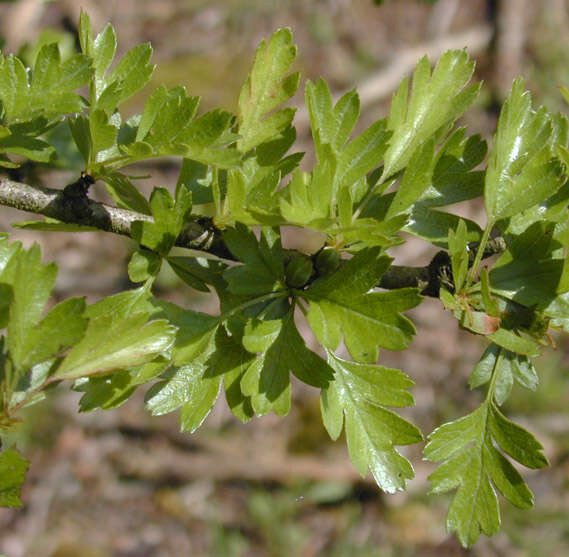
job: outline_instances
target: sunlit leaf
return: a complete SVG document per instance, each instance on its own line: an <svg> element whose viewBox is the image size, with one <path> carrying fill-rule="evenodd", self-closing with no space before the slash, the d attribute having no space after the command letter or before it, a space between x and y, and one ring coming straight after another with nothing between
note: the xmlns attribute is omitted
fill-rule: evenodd
<svg viewBox="0 0 569 557"><path fill-rule="evenodd" d="M292 32L288 29L280 29L274 33L268 43L263 40L258 47L252 69L240 92L239 103L240 116L238 149L244 153L258 145L276 136L290 125L295 112L293 108L275 109L289 99L297 91L299 80L299 73L287 74L296 56L296 48L293 43Z"/></svg>
<svg viewBox="0 0 569 557"><path fill-rule="evenodd" d="M414 383L399 370L368 364L359 364L341 359L328 351L328 361L334 372L334 379L321 393L321 409L324 422L328 431L333 439L337 438L341 432L344 421L349 452L354 465L364 477L370 469L379 488L391 493L404 489L406 480L413 477L413 470L409 462L395 450L395 445L408 445L419 441L423 438L417 428L383 406L401 407L413 404L413 398L407 389Z"/></svg>
<svg viewBox="0 0 569 557"><path fill-rule="evenodd" d="M481 533L491 536L497 532L501 519L496 489L513 504L521 508L533 507L533 495L518 472L501 453L498 448L522 464L531 468L539 468L546 465L547 461L541 452L542 448L532 435L503 416L491 400L487 399L478 409L464 417L438 427L429 437L429 442L425 448L425 457L429 460L443 463L429 476L433 493L441 493L458 488L447 513L447 530L456 532L463 546L467 547L475 544Z"/></svg>
<svg viewBox="0 0 569 557"><path fill-rule="evenodd" d="M407 77L403 80L398 90L393 96L388 123L388 129L394 131L386 154L382 182L406 166L419 145L457 119L474 101L479 91L479 84L467 85L474 71L474 64L468 57L465 51L446 51L440 58L431 75L430 63L426 57L422 58L417 65L413 77L410 95Z"/></svg>
<svg viewBox="0 0 569 557"><path fill-rule="evenodd" d="M528 91L524 91L524 81L519 79L514 82L511 91L502 108L495 137L490 154L485 183L485 196L486 210L491 221L512 216L550 197L561 186L559 165L551 156L548 141L552 131L551 121L544 107L535 112L531 105L531 97Z"/></svg>
<svg viewBox="0 0 569 557"><path fill-rule="evenodd" d="M418 304L421 298L416 289L400 289L389 292L368 292L374 287L390 265L390 259L375 249L361 251L332 275L314 282L303 294L310 302L307 318L313 331L320 342L332 351L337 348L343 333L344 341L350 353L359 362L373 362L377 360L379 346L393 350L400 350L406 347L415 331L411 322L399 313Z"/></svg>

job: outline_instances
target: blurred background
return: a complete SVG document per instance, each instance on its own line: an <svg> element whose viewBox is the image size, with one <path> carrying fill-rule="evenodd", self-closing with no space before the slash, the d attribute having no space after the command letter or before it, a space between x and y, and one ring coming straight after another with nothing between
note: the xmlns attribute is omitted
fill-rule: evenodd
<svg viewBox="0 0 569 557"><path fill-rule="evenodd" d="M464 550L443 529L448 497L427 496L430 464L421 460L421 445L404 449L417 471L407 493L392 495L381 494L370 477L362 479L350 464L343 439L332 444L321 423L317 390L295 384L292 413L284 419L269 415L243 426L230 415L222 398L197 434L179 434L176 414L152 419L143 409L143 391L117 410L77 413L78 394L60 388L45 402L29 409L18 445L32 463L23 492L24 509L0 509L0 552L10 557L328 556L332 557L477 556L569 556L569 341L559 336L557 350L548 350L538 363L542 383L535 394L515 387L504 412L533 432L544 445L551 468L524 473L536 497L535 509L524 512L504 503L502 531L492 539L483 538L472 550ZM0 34L6 51L31 57L39 42L58 41L63 48L73 49L80 6L89 13L95 32L111 21L119 37L119 55L140 42L151 41L158 67L149 86L126 105L128 115L140 111L145 97L158 84L185 85L190 93L203 96L201 110L217 107L233 110L259 41L280 27L291 27L300 52L296 66L305 80L324 77L336 94L357 86L362 100L361 127L387 115L391 93L424 53L434 61L445 49L466 47L477 63L476 78L486 82L479 100L462 121L469 131L491 140L500 105L515 76L523 75L536 103L566 112L557 86L569 84L569 3L565 0L437 0L386 0L379 6L371 0L81 0L0 2ZM484 348L481 341L459 330L438 300L427 300L411 314L419 333L406 353L383 353L382 364L403 369L416 383L413 391L418 406L404 413L425 432L478 406L482 393L468 391L467 377ZM123 239L102 233L62 234L12 231L9 224L26 218L19 212L0 207L0 228L29 245L40 242L45 259L58 263L57 298L86 294L89 302L126 288L126 263L134 245ZM205 311L216 311L211 299L183 288L175 277L164 272L158 283L159 294L184 306ZM167 160L132 171L153 176L142 187L175 186L179 166ZM393 254L401 264L425 265L434 251L423 243L411 241ZM300 142L310 164L310 142L305 113L300 108L296 120ZM43 184L61 187L76 178L76 174L53 171L40 175ZM482 206L470 204L459 209L484 225ZM309 250L314 239L292 237L288 241ZM294 101L302 107L302 86ZM104 192L96 188L94 194L104 200Z"/></svg>

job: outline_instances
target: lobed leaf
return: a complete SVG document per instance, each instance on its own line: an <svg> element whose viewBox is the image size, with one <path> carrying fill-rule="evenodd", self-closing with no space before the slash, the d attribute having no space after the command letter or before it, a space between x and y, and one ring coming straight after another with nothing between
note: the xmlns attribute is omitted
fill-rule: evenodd
<svg viewBox="0 0 569 557"><path fill-rule="evenodd" d="M191 193L181 184L176 189L175 200L166 188L155 188L151 195L149 205L155 222L135 221L131 226L132 237L142 245L165 256L174 245L183 227L191 212L192 204Z"/></svg>
<svg viewBox="0 0 569 557"><path fill-rule="evenodd" d="M23 349L24 357L19 363L23 368L27 368L60 355L68 348L76 344L83 336L87 327L87 321L84 316L85 302L84 298L70 298L55 306L35 327L31 327L28 331Z"/></svg>
<svg viewBox="0 0 569 557"><path fill-rule="evenodd" d="M474 544L482 532L489 536L496 533L500 524L500 511L495 488L513 504L521 508L530 508L533 504L533 496L521 476L504 456L499 452L497 447L522 464L531 468L542 467L548 463L541 452L542 448L532 435L504 417L489 398L472 413L453 422L440 426L429 437L424 453L427 460L443 463L429 476L433 493L440 493L458 488L447 514L447 530L456 532L463 546L468 547Z"/></svg>
<svg viewBox="0 0 569 557"><path fill-rule="evenodd" d="M330 186L333 180L333 170L326 160L325 162L316 166L311 174L302 172L297 170L293 175L292 179L286 188L281 191L279 200L281 213L288 222L303 225L318 227L330 214L333 190Z"/></svg>
<svg viewBox="0 0 569 557"><path fill-rule="evenodd" d="M107 75L99 74L98 79L98 87L96 91L96 102L94 106L110 114L122 103L147 84L154 70L154 65L149 63L152 53L152 47L148 43L135 46L126 53L119 62Z"/></svg>
<svg viewBox="0 0 569 557"><path fill-rule="evenodd" d="M418 304L421 298L416 289L400 289L388 292L367 292L376 285L389 266L390 258L381 255L377 248L362 250L333 274L314 282L302 295L311 303L306 317L315 335L324 346L332 350L337 348L343 332L345 345L354 359L363 362L375 362L378 356L378 346L398 351L406 347L415 331L411 322L399 313Z"/></svg>
<svg viewBox="0 0 569 557"><path fill-rule="evenodd" d="M28 350L32 345L35 339L34 330L41 317L54 285L57 271L55 264L42 265L39 245L35 244L28 250L18 252L17 257L12 257L10 261L11 269L5 268L3 274L4 278L9 273L7 282L12 286L12 297L7 328L7 347L16 368L22 367L27 357Z"/></svg>
<svg viewBox="0 0 569 557"><path fill-rule="evenodd" d="M263 40L258 47L252 69L241 91L239 99L239 133L241 137L236 144L240 152L245 153L257 146L276 136L290 126L295 110L291 108L275 109L294 95L298 87L299 79L299 73L286 75L296 56L296 48L293 43L292 32L288 29L280 29L274 33L268 43Z"/></svg>
<svg viewBox="0 0 569 557"><path fill-rule="evenodd" d="M478 135L465 137L465 128L459 128L451 134L439 151L436 156L436 163L433 171L432 182L421 196L420 204L424 207L438 207L448 205L475 198L483 195L485 174L484 170L476 170L486 157L487 151L487 143Z"/></svg>
<svg viewBox="0 0 569 557"><path fill-rule="evenodd" d="M173 411L181 407L180 420L181 430L193 432L201 425L211 410L217 398L221 381L220 377L204 377L206 367L204 359L209 358L209 353L196 359L191 363L174 369L172 376L165 381L155 385L148 393L146 406L152 415L162 415Z"/></svg>
<svg viewBox="0 0 569 557"><path fill-rule="evenodd" d="M90 320L83 339L73 347L56 371L53 377L59 379L71 379L139 366L152 360L159 355L166 352L172 346L175 330L166 320L157 320L149 321L149 315L142 313L138 313L122 319L118 319L113 316L102 316Z"/></svg>
<svg viewBox="0 0 569 557"><path fill-rule="evenodd" d="M321 401L321 409L324 423L331 437L335 439L340 435L344 421L349 452L354 464L363 477L370 469L379 488L391 493L405 488L405 480L413 477L413 470L409 462L397 452L394 446L411 444L419 441L423 438L417 428L382 406L406 406L413 403L413 398L407 390L413 383L401 371L380 366L350 362L337 357L328 350L328 361L334 372L334 380L322 390Z"/></svg>
<svg viewBox="0 0 569 557"><path fill-rule="evenodd" d="M382 183L405 167L408 163L419 145L451 124L472 104L478 94L479 88L477 84L466 86L474 71L474 63L469 60L465 50L446 51L440 58L432 73L427 57L422 58L417 65L413 77L413 84L409 95L407 77L403 80L398 90L393 96L387 128L393 132L385 157L384 168L381 179Z"/></svg>
<svg viewBox="0 0 569 557"><path fill-rule="evenodd" d="M561 186L559 165L551 156L549 142L552 131L551 121L544 107L536 111L532 110L530 93L523 90L524 85L523 80L518 79L514 82L509 96L503 105L489 159L484 192L487 213L491 222L515 215L550 197Z"/></svg>
<svg viewBox="0 0 569 557"><path fill-rule="evenodd" d="M402 177L400 184L386 214L386 218L392 217L401 213L409 211L426 190L432 181L435 162L434 141L432 138L423 143L414 153L410 159Z"/></svg>
<svg viewBox="0 0 569 557"><path fill-rule="evenodd" d="M307 348L294 323L292 308L282 319L264 321L256 320L248 321L242 339L243 345L248 352L256 353L257 357L248 367L241 380L242 393L250 397L253 408L257 414L262 415L273 409L278 415L286 415L290 409L290 371L305 383L322 388L326 386L331 379L333 374L327 363Z"/></svg>
<svg viewBox="0 0 569 557"><path fill-rule="evenodd" d="M226 148L239 137L231 131L234 118L230 113L222 110L214 110L194 119L199 103L199 97L189 97L184 87L179 86L171 89L162 86L153 92L147 101L137 126L136 133L132 142L121 146L121 152L128 156L128 163L136 160L169 155L181 156L206 165L210 164L222 168L231 168L239 163L241 154L234 148Z"/></svg>
<svg viewBox="0 0 569 557"><path fill-rule="evenodd" d="M0 56L0 97L4 110L4 121L10 124L31 121L41 116L47 119L60 119L63 114L78 112L85 106L83 100L75 91L87 83L92 73L91 61L84 55L78 54L62 62L57 44L50 44L42 47L36 58L32 72L28 74L22 62L14 55Z"/></svg>
<svg viewBox="0 0 569 557"><path fill-rule="evenodd" d="M259 243L254 234L240 224L235 228L228 228L224 233L224 239L228 248L234 256L245 264L227 269L223 275L228 284L228 288L231 293L244 296L259 295L283 289L284 285L284 253L280 241L280 236L270 228L263 228Z"/></svg>
<svg viewBox="0 0 569 557"><path fill-rule="evenodd" d="M368 173L379 165L387 148L391 133L386 128L386 121L382 120L376 122L346 145L359 116L359 98L356 91L347 92L333 107L330 91L325 81L321 79L315 84L309 81L306 86L306 103L310 117L311 129L316 148L319 165L331 172L333 178L322 188L325 196L323 203L325 207L330 202L330 212L334 214L336 205L341 197L340 191L345 188L351 188ZM352 201L359 201L367 189L358 195L351 191Z"/></svg>
<svg viewBox="0 0 569 557"><path fill-rule="evenodd" d="M152 214L148 200L144 196L127 176L118 172L105 173L103 179L105 183L106 189L109 194L118 207L135 211L147 215Z"/></svg>
<svg viewBox="0 0 569 557"><path fill-rule="evenodd" d="M215 337L216 348L208 363L209 367L206 374L213 376L222 376L223 383L227 403L234 415L244 423L250 420L255 414L251 401L251 397L244 394L241 388L241 382L245 372L256 356L245 350L240 339L228 335L224 327L219 327Z"/></svg>

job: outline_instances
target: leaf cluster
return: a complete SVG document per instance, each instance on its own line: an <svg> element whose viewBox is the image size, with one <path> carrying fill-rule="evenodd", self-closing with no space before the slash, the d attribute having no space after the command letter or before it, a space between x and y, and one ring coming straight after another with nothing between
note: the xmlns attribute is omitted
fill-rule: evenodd
<svg viewBox="0 0 569 557"><path fill-rule="evenodd" d="M16 426L18 409L43 399L47 388L67 381L82 394L80 411L119 407L140 387L146 387L146 407L155 416L179 410L181 430L193 432L203 423L222 392L233 414L243 422L272 411L283 417L291 409L291 376L319 390L324 428L336 440L344 429L350 457L362 476L371 471L379 487L388 492L403 490L414 469L397 448L422 441L420 430L393 410L413 404L412 381L404 372L380 365L382 350L405 350L416 331L406 312L422 302L419 287L377 288L394 267L389 251L411 233L446 252L435 272L442 306L453 313L460 327L486 338L488 346L470 377L470 388L486 388L486 398L474 412L438 428L429 436L424 457L440 464L430 477L434 494L456 489L446 522L466 547L475 543L481 532L492 536L500 526L499 493L512 504L526 509L534 503L532 494L510 459L532 469L547 464L537 439L505 416L501 408L515 383L534 390L539 381L532 360L550 340L549 326L569 330L568 227L568 124L565 117L534 106L521 80L516 80L502 109L491 148L456 123L477 97L481 85L471 82L475 66L464 50L445 52L433 69L426 57L420 60L410 80L405 78L394 94L388 118L376 121L358 135L359 98L355 89L334 100L326 81L306 82L304 93L317 160L309 171L298 168L303 154L290 151L295 145L294 109L285 105L298 91L300 76L291 70L297 53L291 32L283 28L261 43L239 97L237 115L218 109L200 114L199 99L180 87L159 87L148 96L141 113L124 119L120 111L125 102L148 83L153 71L151 45L137 45L115 63L116 35L111 24L95 35L85 12L79 24L80 52L62 61L57 44L42 45L28 68L13 54L0 59L0 165L13 167L23 158L48 164L63 156L49 130L66 128L85 175L103 184L117 206L140 215L129 232L137 247L128 264L129 280L140 285L89 305L79 297L48 305L57 272L54 264L43 264L37 246L27 249L3 236L0 241L0 421L2 431ZM213 316L155 298L152 287L163 264L170 267L186 287L218 295L220 310ZM179 158L180 172L174 193L157 186L147 200L125 169L133 163L165 156ZM11 470L0 481L0 503L19 505L17 491L27 467L18 454L7 448L0 456L0 466ZM322 246L313 253L301 253L282 245L283 227L309 228L322 234ZM481 198L488 218L484 227L453 212L454 203ZM208 221L200 251L173 250L178 238ZM493 235L502 237L505 248L490 268L482 265ZM208 251L209 234L224 245L223 259ZM320 346L311 350L299 330L307 325ZM33 227L64 230L67 224L51 220Z"/></svg>

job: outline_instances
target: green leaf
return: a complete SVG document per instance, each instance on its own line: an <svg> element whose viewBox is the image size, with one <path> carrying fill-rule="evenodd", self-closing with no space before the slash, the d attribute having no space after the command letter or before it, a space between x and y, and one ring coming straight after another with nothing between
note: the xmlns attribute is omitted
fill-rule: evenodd
<svg viewBox="0 0 569 557"><path fill-rule="evenodd" d="M128 177L118 172L113 172L104 175L103 178L105 185L107 191L117 206L124 209L128 209L148 215L152 214L150 208L149 203Z"/></svg>
<svg viewBox="0 0 569 557"><path fill-rule="evenodd" d="M520 354L508 353L512 368L513 377L520 385L528 389L535 391L539 382L539 378L535 367L529 358Z"/></svg>
<svg viewBox="0 0 569 557"><path fill-rule="evenodd" d="M345 344L353 358L362 362L375 362L378 356L378 346L393 350L400 350L406 347L415 331L411 322L399 313L420 303L421 297L416 289L400 289L388 292L368 292L374 287L390 265L390 259L380 254L377 248L362 250L333 274L316 281L302 294L310 303L307 319L315 335L324 346L332 350L337 348L343 332Z"/></svg>
<svg viewBox="0 0 569 557"><path fill-rule="evenodd" d="M14 268L9 264L14 257L18 257L22 249L22 245L21 242L10 242L7 234L0 232L0 279L4 282L10 281L13 273L9 270ZM3 276L4 271L8 272Z"/></svg>
<svg viewBox="0 0 569 557"><path fill-rule="evenodd" d="M504 350L497 345L492 343L486 349L481 358L474 368L469 379L469 385L471 389L473 389L487 383L490 379L494 370L498 355Z"/></svg>
<svg viewBox="0 0 569 557"><path fill-rule="evenodd" d="M496 533L500 524L500 512L495 487L513 504L521 508L530 508L533 504L533 496L521 476L499 451L498 447L522 464L531 468L538 468L546 465L547 461L540 451L542 447L529 433L504 417L488 398L482 406L470 414L453 422L442 425L431 434L425 450L425 457L430 461L443 463L430 476L433 493L441 493L458 488L447 514L447 530L456 532L463 546L468 547L476 543L481 532L489 536Z"/></svg>
<svg viewBox="0 0 569 557"><path fill-rule="evenodd" d="M152 314L156 312L156 307L151 298L150 283L146 284L136 289L124 291L114 295L103 298L94 304L87 307L86 316L90 319L105 317L118 321L138 313Z"/></svg>
<svg viewBox="0 0 569 557"><path fill-rule="evenodd" d="M434 163L435 163L434 152L434 140L431 138L418 148L410 159L403 175L400 186L395 195L385 218L389 218L401 213L408 211L421 196L430 184L432 180Z"/></svg>
<svg viewBox="0 0 569 557"><path fill-rule="evenodd" d="M209 292L208 284L215 284L219 282L221 273L227 268L227 265L218 261L214 261L203 258L198 258L179 256L168 256L167 260L173 270L179 278L194 289L204 292Z"/></svg>
<svg viewBox="0 0 569 557"><path fill-rule="evenodd" d="M35 220L12 223L12 227L21 229L32 230L37 230L53 232L77 232L100 231L100 229L95 227L61 222L55 219L45 217L42 221Z"/></svg>
<svg viewBox="0 0 569 557"><path fill-rule="evenodd" d="M184 158L178 179L177 185L184 185L192 194L192 200L195 205L209 203L213 202L213 197L211 185L213 178L213 172L207 165L190 159Z"/></svg>
<svg viewBox="0 0 569 557"><path fill-rule="evenodd" d="M381 120L374 123L361 134L352 140L339 154L335 179L336 183L335 188L340 189L351 185L379 165L388 147L388 141L391 136L391 132L386 129L386 120Z"/></svg>
<svg viewBox="0 0 569 557"><path fill-rule="evenodd" d="M193 432L201 425L211 410L218 396L221 381L221 377L204 377L206 367L204 359L210 356L208 351L188 364L174 369L172 376L165 381L155 385L148 393L146 406L152 415L162 415L173 411L181 407L180 422L181 430Z"/></svg>
<svg viewBox="0 0 569 557"><path fill-rule="evenodd" d="M175 328L165 320L154 320L150 321L147 313L136 313L123 318L109 314L90 319L88 327L82 340L72 348L53 376L58 379L72 379L97 374L102 374L110 371L131 368L147 363L157 356L166 352L172 346L175 335Z"/></svg>
<svg viewBox="0 0 569 557"><path fill-rule="evenodd" d="M513 422L509 420L494 406L492 406L489 418L489 425L490 431L495 440L505 453L512 457L521 464L531 469L538 469L548 465L548 461L542 453L543 447L535 438L532 434Z"/></svg>
<svg viewBox="0 0 569 557"><path fill-rule="evenodd" d="M35 327L28 331L24 348L25 356L20 365L27 368L60 355L66 349L76 344L82 337L87 326L87 321L83 316L85 308L85 302L83 298L70 298L55 306Z"/></svg>
<svg viewBox="0 0 569 557"><path fill-rule="evenodd" d="M128 264L128 274L130 282L143 282L157 275L161 267L161 260L160 256L153 252L148 250L138 250L132 254Z"/></svg>
<svg viewBox="0 0 569 557"><path fill-rule="evenodd" d="M306 86L306 103L310 117L312 133L316 148L319 165L327 165L327 170L333 174L333 181L329 180L319 186L325 195L323 202L323 209L331 202L330 210L334 210L337 198L341 198L339 191L344 188L351 187L372 170L379 165L387 148L391 132L386 130L386 121L382 120L376 122L346 145L359 116L359 97L355 91L347 92L333 107L330 91L325 81L321 79L315 84L309 81ZM351 195L352 201L359 201L365 190L359 195Z"/></svg>
<svg viewBox="0 0 569 557"><path fill-rule="evenodd" d="M87 56L93 56L93 33L89 15L82 9L80 12L79 24L78 29L78 36L81 49Z"/></svg>
<svg viewBox="0 0 569 557"><path fill-rule="evenodd" d="M262 167L279 165L283 175L292 171L299 163L304 153L295 153L287 157L285 155L294 144L296 140L296 130L293 126L289 126L277 136L257 146L255 153L257 163ZM283 168L286 162L286 172Z"/></svg>
<svg viewBox="0 0 569 557"><path fill-rule="evenodd" d="M90 159L91 147L91 139L89 125L89 119L82 115L77 115L66 120L69 127L72 137L85 163L88 163Z"/></svg>
<svg viewBox="0 0 569 557"><path fill-rule="evenodd" d="M8 323L9 317L9 310L12 299L12 289L10 285L0 283L0 329L4 329Z"/></svg>
<svg viewBox="0 0 569 557"><path fill-rule="evenodd" d="M250 225L259 224L269 225L282 223L278 208L279 200L277 193L282 174L281 164L284 160L275 166L261 166L256 158L250 157L244 161L240 168L231 169L227 172L226 195L223 207L221 205L221 189L225 184L219 182L214 196L217 214L214 220L225 225L234 225L235 221L242 222Z"/></svg>
<svg viewBox="0 0 569 557"><path fill-rule="evenodd" d="M318 356L307 348L295 325L292 309L283 319L267 321L252 320L248 321L242 340L245 349L253 353L274 351L269 355L265 355L264 358L271 357L284 360L278 353L287 354L288 365L293 374L299 379L308 384L317 387L324 388L332 377L332 373L327 364Z"/></svg>
<svg viewBox="0 0 569 557"><path fill-rule="evenodd" d="M27 352L35 339L34 328L39 321L54 285L57 271L55 264L42 265L39 245L35 244L28 250L19 252L17 257L12 259L13 269L13 277L10 283L12 287L12 302L10 308L10 317L7 329L7 347L16 368L23 366L27 356Z"/></svg>
<svg viewBox="0 0 569 557"><path fill-rule="evenodd" d="M168 90L162 85L148 99L143 110L133 142L122 145L121 150L127 157L123 165L139 159L171 155L180 156L208 165L212 165L221 168L230 168L239 164L241 156L235 147L227 147L239 137L231 131L234 118L230 113L222 110L214 110L206 113L194 120L199 102L199 97L188 97L185 88L180 86Z"/></svg>
<svg viewBox="0 0 569 557"><path fill-rule="evenodd" d="M172 349L172 362L179 367L191 364L200 354L205 357L206 352L210 354L213 349L211 342L220 321L219 317L184 309L174 304L165 301L161 301L156 304L162 310L156 317L165 318L177 328L175 343Z"/></svg>
<svg viewBox="0 0 569 557"><path fill-rule="evenodd" d="M240 122L239 131L241 137L237 145L240 152L244 153L278 135L290 125L295 112L293 108L275 109L294 95L298 87L299 79L299 73L286 75L296 56L296 48L293 43L292 32L288 29L280 29L274 33L268 43L263 40L258 47L252 69L246 81L241 90L239 101Z"/></svg>
<svg viewBox="0 0 569 557"><path fill-rule="evenodd" d="M394 446L411 444L422 440L422 435L417 428L394 413L384 408L384 406L398 407L411 405L414 399L407 389L414 383L404 374L398 370L375 365L354 363L336 357L332 352L328 351L328 362L335 372L334 379L322 392L321 407L324 423L333 440L339 436L345 416L345 429L350 456L355 466L363 476L370 470L380 488L391 493L405 488L405 481L414 476L410 463L398 453Z"/></svg>
<svg viewBox="0 0 569 557"><path fill-rule="evenodd" d="M86 391L79 401L79 412L88 412L98 408L105 409L110 409L118 407L128 400L136 389L136 385L132 385L132 377L128 372L120 370L102 378L97 376L79 379L75 383L73 388L77 391Z"/></svg>
<svg viewBox="0 0 569 557"><path fill-rule="evenodd" d="M209 361L215 353L216 346L214 340L220 319L208 315L186 310L167 302L160 302L160 306L170 322L177 327L176 339L172 351L172 360L175 366L169 373L165 380L158 383L151 388L146 397L147 407L153 415L160 415L171 412L181 407L180 423L183 431L195 431L208 415L218 395L221 382L221 376L206 372L210 369Z"/></svg>
<svg viewBox="0 0 569 557"><path fill-rule="evenodd" d="M500 317L500 312L497 300L491 296L490 289L490 282L489 275L487 267L483 267L480 273L480 283L483 307L487 314L494 317Z"/></svg>
<svg viewBox="0 0 569 557"><path fill-rule="evenodd" d="M421 206L426 207L435 207L448 205L483 196L485 172L481 170L476 170L486 157L487 149L487 144L478 134L465 138L465 128L460 128L452 133L436 156L436 164L433 172L432 181L421 197Z"/></svg>
<svg viewBox="0 0 569 557"><path fill-rule="evenodd" d="M35 365L21 375L20 375L10 398L8 408L13 409L25 408L44 400L46 395L42 390L46 385L47 380L57 365L57 359L53 358L48 360L43 361Z"/></svg>
<svg viewBox="0 0 569 557"><path fill-rule="evenodd" d="M333 191L331 186L334 173L330 165L326 161L317 165L311 174L306 173L296 170L288 186L280 192L280 212L289 223L319 227L318 222L327 218L330 214Z"/></svg>
<svg viewBox="0 0 569 557"><path fill-rule="evenodd" d="M163 85L150 96L145 105L136 135L136 141L142 141L147 140L150 145L155 148L175 142L178 137L195 116L199 103L199 97L188 97L185 88L180 86L167 90Z"/></svg>
<svg viewBox="0 0 569 557"><path fill-rule="evenodd" d="M227 247L236 258L245 263L245 265L235 266L226 270L223 275L228 284L229 291L234 294L241 295L259 295L284 289L284 254L278 233L267 227L263 228L259 243L252 231L248 231L244 226L239 225L235 228L230 228L225 231L223 236Z"/></svg>
<svg viewBox="0 0 569 557"><path fill-rule="evenodd" d="M528 232L519 244L519 250L515 247L505 251L495 265L490 273L490 280L493 292L508 298L528 307L534 306L545 307L560 293L564 268L564 259L551 258L551 254L543 251L532 256L530 251L532 239L536 239L535 230L528 229Z"/></svg>
<svg viewBox="0 0 569 557"><path fill-rule="evenodd" d="M9 128L2 128L7 132L0 139L0 153L14 154L34 161L47 163L51 161L55 154L55 149L45 141L36 137L47 131L48 127L44 118L38 118L29 123L23 124L14 124ZM13 162L5 158L1 166L9 168L19 167L21 163Z"/></svg>
<svg viewBox="0 0 569 557"><path fill-rule="evenodd" d="M93 58L93 66L95 71L96 85L97 92L100 93L104 84L104 75L114 58L117 46L117 40L115 32L111 24L107 24L95 39L89 52L89 56Z"/></svg>
<svg viewBox="0 0 569 557"><path fill-rule="evenodd" d="M324 159L322 149L324 144L330 145L334 151L340 151L348 140L359 117L360 109L360 104L358 92L353 90L343 95L336 104L332 107L332 97L328 85L321 77L315 84L307 80L305 91L305 99L310 118L311 128L314 138L319 160Z"/></svg>
<svg viewBox="0 0 569 557"><path fill-rule="evenodd" d="M475 367L469 381L470 387L473 388L488 382L494 373L494 400L498 405L502 405L509 396L513 385L514 379L512 361L517 355L492 343L485 352L481 359Z"/></svg>
<svg viewBox="0 0 569 557"><path fill-rule="evenodd" d="M3 451L0 455L0 507L23 507L20 497L20 490L25 478L29 464L17 451L11 449Z"/></svg>
<svg viewBox="0 0 569 557"><path fill-rule="evenodd" d="M500 328L495 332L487 336L488 339L512 352L522 355L533 357L540 355L540 345L534 340L527 337L523 337L513 331L502 328Z"/></svg>
<svg viewBox="0 0 569 557"><path fill-rule="evenodd" d="M91 150L97 162L102 162L111 156L101 153L108 150L115 146L118 134L118 127L111 122L111 120L105 111L101 109L93 109L90 114L89 123L91 146Z"/></svg>
<svg viewBox="0 0 569 557"><path fill-rule="evenodd" d="M84 106L83 100L75 91L87 83L92 73L91 63L88 57L78 54L62 63L57 43L43 46L37 55L30 79L21 61L13 55L0 57L0 99L3 105L6 121L10 123L30 121L40 116L47 118L57 118L66 113L79 112Z"/></svg>
<svg viewBox="0 0 569 557"><path fill-rule="evenodd" d="M222 376L227 404L235 416L245 423L255 416L250 397L244 394L241 388L241 381L245 372L256 356L246 351L237 335L229 336L224 327L219 327L215 336L215 350L208 361L208 369L204 374L208 376Z"/></svg>
<svg viewBox="0 0 569 557"><path fill-rule="evenodd" d="M474 71L474 63L468 59L466 51L446 51L440 58L432 74L428 59L425 57L420 60L414 72L411 93L408 99L408 79L404 79L393 97L388 124L388 129L393 131L389 148L385 155L384 169L381 180L382 183L406 166L419 145L451 124L469 107L478 95L479 85L475 84L466 86Z"/></svg>
<svg viewBox="0 0 569 557"><path fill-rule="evenodd" d="M408 223L403 230L428 241L437 246L448 249L448 235L449 229L456 229L460 222L465 222L467 229L467 242L479 242L482 236L482 232L479 225L471 220L462 218L456 215L427 208L420 203L416 203L413 207Z"/></svg>
<svg viewBox="0 0 569 557"><path fill-rule="evenodd" d="M359 218L349 225L344 225L332 230L339 232L346 244L350 246L350 250L357 251L363 248L380 246L381 247L388 247L403 243L400 237L396 234L404 227L408 220L407 215L399 215L387 220L379 221L367 218ZM347 216L351 221L351 215Z"/></svg>
<svg viewBox="0 0 569 557"><path fill-rule="evenodd" d="M151 195L149 205L155 222L141 221L135 221L131 226L131 231L134 239L142 245L165 256L173 246L184 225L190 214L192 205L191 194L182 184L176 188L176 196L175 200L166 188L155 188Z"/></svg>
<svg viewBox="0 0 569 557"><path fill-rule="evenodd" d="M552 158L548 141L552 130L550 119L544 107L535 112L531 106L531 97L529 92L523 90L524 85L523 80L517 79L514 83L510 94L502 108L488 164L485 183L485 196L486 210L491 222L515 215L550 197L561 186L559 163Z"/></svg>
<svg viewBox="0 0 569 557"><path fill-rule="evenodd" d="M94 376L77 379L73 385L73 390L84 393L79 404L81 412L87 412L98 408L105 409L117 408L129 399L138 386L154 379L172 365L169 359L159 356L147 364L128 370L121 370L102 376Z"/></svg>
<svg viewBox="0 0 569 557"><path fill-rule="evenodd" d="M292 308L283 319L264 321L255 319L247 323L242 341L246 350L252 353L257 353L258 357L248 367L241 381L242 392L251 398L253 408L257 414L262 415L273 409L278 415L286 415L290 409L290 372L307 384L321 388L325 387L332 378L333 372L324 360L307 348L294 323Z"/></svg>
<svg viewBox="0 0 569 557"><path fill-rule="evenodd" d="M95 107L104 111L108 114L112 113L118 105L122 103L147 84L154 70L154 66L149 63L152 53L152 48L149 43L138 45L129 50L109 74L104 76L100 73L97 79L96 101Z"/></svg>

